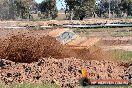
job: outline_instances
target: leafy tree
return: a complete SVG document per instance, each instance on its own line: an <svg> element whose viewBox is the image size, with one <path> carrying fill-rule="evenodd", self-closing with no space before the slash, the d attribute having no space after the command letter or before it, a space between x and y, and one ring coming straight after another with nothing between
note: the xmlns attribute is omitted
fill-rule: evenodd
<svg viewBox="0 0 132 88"><path fill-rule="evenodd" d="M66 6L66 14L68 14L70 19L71 16L73 12L73 15L74 13L73 19L78 19L83 20L84 17L88 17L92 15L95 4L95 0L65 0Z"/></svg>
<svg viewBox="0 0 132 88"><path fill-rule="evenodd" d="M44 15L45 13L46 18L49 17L47 18L55 19L57 17L58 11L56 5L56 0L44 0L43 2L39 4L39 9Z"/></svg>
<svg viewBox="0 0 132 88"><path fill-rule="evenodd" d="M7 0L0 0L0 8L1 8L0 12L0 16L1 20L4 19L11 19L13 14L11 10L12 8L12 7L11 3Z"/></svg>
<svg viewBox="0 0 132 88"><path fill-rule="evenodd" d="M99 15L100 16L106 13L109 13L109 2L110 4L110 10L112 14L114 13L118 16L116 17L121 17L122 15L122 13L126 13L126 14L131 16L132 14L132 0L100 0L100 3L97 5L100 7L97 12Z"/></svg>
<svg viewBox="0 0 132 88"><path fill-rule="evenodd" d="M27 18L28 18L29 13L29 9L30 5L35 1L33 0L0 0L0 9L1 7L0 14L0 18L8 20L9 19L18 19L16 18L21 17L22 19Z"/></svg>
<svg viewBox="0 0 132 88"><path fill-rule="evenodd" d="M15 0L14 4L16 8L17 14L18 15L23 19L25 18L29 18L30 20L30 13L29 12L30 6L36 1L32 0Z"/></svg>
<svg viewBox="0 0 132 88"><path fill-rule="evenodd" d="M15 0L14 3L15 10L14 8L14 10L16 14L16 16L22 18L22 19L27 18L25 15L27 12L26 11L26 7L22 4L25 4L20 0Z"/></svg>
<svg viewBox="0 0 132 88"><path fill-rule="evenodd" d="M128 15L132 15L132 0L121 0L121 2L120 6L122 7L122 11L128 14Z"/></svg>

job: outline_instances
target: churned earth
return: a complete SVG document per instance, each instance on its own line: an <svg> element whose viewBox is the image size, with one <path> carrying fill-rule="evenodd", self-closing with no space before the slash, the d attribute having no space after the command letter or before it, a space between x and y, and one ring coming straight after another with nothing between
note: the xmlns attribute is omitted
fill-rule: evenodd
<svg viewBox="0 0 132 88"><path fill-rule="evenodd" d="M24 82L37 83L43 83L47 82L52 84L56 84L62 87L63 88L75 88L79 86L79 80L82 76L81 75L81 70L83 67L86 71L90 72L95 73L97 74L93 77L91 78L98 79L127 79L132 80L132 66L126 66L122 64L117 63L110 61L105 60L99 61L96 60L86 61L80 59L72 58L59 59L49 58L40 58L39 61L28 64L26 63L14 63L14 62L2 59L0 62L1 70L0 74L1 73L0 77L2 81L3 81L7 84L13 83L15 82L20 83Z"/></svg>
<svg viewBox="0 0 132 88"><path fill-rule="evenodd" d="M46 35L47 31L47 30L41 31L43 30L36 30L38 31L32 30L25 30L27 29L21 30L11 30L7 29L9 30L0 30L2 34L1 36L0 34L0 59L1 57L0 64L0 77L3 82L7 84L10 84L15 82L20 83L26 82L35 83L43 83L47 82L52 84L56 84L63 88L75 88L79 86L79 80L82 76L81 73L81 69L83 68L90 73L95 73L96 75L91 78L98 79L128 79L132 82L132 64L130 63L126 63L120 62L110 59L108 59L109 55L105 54L105 52L104 51L101 55L100 59L96 58L93 58L93 56L89 57L85 56L87 52L81 52L81 50L78 54L77 52L69 49L64 49L65 46L60 44L55 38Z"/></svg>

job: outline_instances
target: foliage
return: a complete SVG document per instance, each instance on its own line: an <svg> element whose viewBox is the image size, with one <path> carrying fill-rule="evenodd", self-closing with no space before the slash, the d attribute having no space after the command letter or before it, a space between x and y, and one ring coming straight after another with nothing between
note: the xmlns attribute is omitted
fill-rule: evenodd
<svg viewBox="0 0 132 88"><path fill-rule="evenodd" d="M47 18L51 19L49 18L54 19L57 17L58 11L56 5L56 0L44 0L43 2L39 4L39 9L44 15L45 13L45 18L49 17Z"/></svg>
<svg viewBox="0 0 132 88"><path fill-rule="evenodd" d="M31 5L35 3L34 0L15 0L13 4L16 10L16 12L17 16L23 19L30 18L30 15L29 10L31 6Z"/></svg>
<svg viewBox="0 0 132 88"><path fill-rule="evenodd" d="M0 9L1 7L0 14L0 18L3 19L9 19L14 18L10 16L12 15L9 16L9 14L12 12L8 10L11 8L12 8L11 2L10 4L8 1L9 0L0 0Z"/></svg>
<svg viewBox="0 0 132 88"><path fill-rule="evenodd" d="M129 16L131 16L132 14L132 0L100 0L100 3L99 1L98 5L100 9L97 9L99 10L95 12L98 14L99 18L100 17L106 13L109 13L109 3L110 5L110 12L112 15L116 14L116 17L123 17L124 13L125 13Z"/></svg>
<svg viewBox="0 0 132 88"><path fill-rule="evenodd" d="M1 7L0 14L0 18L5 20L12 19L14 19L12 20L19 18L17 17L24 19L25 18L29 18L29 7L32 6L30 5L34 3L34 0L0 0L0 9Z"/></svg>
<svg viewBox="0 0 132 88"><path fill-rule="evenodd" d="M70 19L71 18L73 13L73 16L74 14L73 19L78 19L82 20L84 17L88 17L92 15L95 3L95 0L65 0L66 6L66 13Z"/></svg>

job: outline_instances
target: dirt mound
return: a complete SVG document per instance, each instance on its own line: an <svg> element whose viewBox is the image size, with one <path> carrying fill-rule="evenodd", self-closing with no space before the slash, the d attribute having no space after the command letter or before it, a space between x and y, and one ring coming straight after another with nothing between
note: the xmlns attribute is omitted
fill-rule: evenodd
<svg viewBox="0 0 132 88"><path fill-rule="evenodd" d="M36 61L40 58L42 57L46 57L61 58L68 57L67 53L63 46L64 45L61 45L58 41L57 42L55 38L48 36L40 36L42 37L34 36L30 35L30 33L24 34L20 33L16 35L15 34L11 35L3 40L1 38L0 41L0 58L2 58L16 62L28 62L28 63Z"/></svg>
<svg viewBox="0 0 132 88"><path fill-rule="evenodd" d="M34 83L43 83L47 82L52 84L56 84L61 86L61 88L78 88L79 84L79 80L82 76L81 73L81 69L83 68L90 73L95 73L96 75L91 79L98 79L96 80L105 79L127 79L131 80L132 72L132 67L129 67L127 68L123 66L119 66L118 63L113 62L104 60L100 61L93 60L89 61L88 60L86 61L80 59L72 58L59 59L49 58L42 58L44 59L39 59L39 61L38 62L30 63L31 64L23 63L16 63L6 60L2 60L0 61L1 65L1 74L0 76L1 80L7 84L14 83L14 82L19 83L25 82Z"/></svg>

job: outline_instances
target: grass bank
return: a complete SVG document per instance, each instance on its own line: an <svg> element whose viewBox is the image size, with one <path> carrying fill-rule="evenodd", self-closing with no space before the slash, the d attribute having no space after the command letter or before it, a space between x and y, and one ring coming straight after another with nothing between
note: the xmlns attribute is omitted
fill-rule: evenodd
<svg viewBox="0 0 132 88"><path fill-rule="evenodd" d="M118 50L112 50L111 53L112 51L112 55L114 55L115 59L119 60L119 61L132 63L132 51Z"/></svg>
<svg viewBox="0 0 132 88"><path fill-rule="evenodd" d="M13 83L15 84L5 85L4 83L0 82L0 88L60 88L58 85L54 84L50 84L46 83L42 84L33 84L27 83L17 84Z"/></svg>

